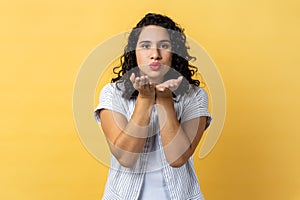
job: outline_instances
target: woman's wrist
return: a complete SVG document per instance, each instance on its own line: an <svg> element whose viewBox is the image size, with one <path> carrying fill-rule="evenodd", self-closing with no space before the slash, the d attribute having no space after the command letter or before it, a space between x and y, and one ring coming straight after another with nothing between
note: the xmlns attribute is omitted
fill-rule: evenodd
<svg viewBox="0 0 300 200"><path fill-rule="evenodd" d="M137 101L138 102L145 106L152 106L155 102L155 96L151 96L140 94L138 94Z"/></svg>
<svg viewBox="0 0 300 200"><path fill-rule="evenodd" d="M141 96L143 95L138 95L136 103L136 105L135 109L136 113L139 113L140 117L141 118L145 118L143 119L149 118L149 122L150 121L150 117L152 112L152 109L155 103L155 98L153 97L154 98L146 97ZM144 117L141 117L142 116Z"/></svg>
<svg viewBox="0 0 300 200"><path fill-rule="evenodd" d="M172 95L168 96L161 96L157 95L155 100L156 104L160 104L164 106L166 105L170 105L173 106L173 100Z"/></svg>

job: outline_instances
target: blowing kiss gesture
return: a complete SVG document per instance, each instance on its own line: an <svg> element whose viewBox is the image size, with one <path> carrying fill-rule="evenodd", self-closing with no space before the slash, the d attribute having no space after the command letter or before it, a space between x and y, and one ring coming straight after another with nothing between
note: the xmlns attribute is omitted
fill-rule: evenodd
<svg viewBox="0 0 300 200"><path fill-rule="evenodd" d="M172 92L176 90L180 85L182 81L183 77L181 76L180 76L176 79L171 79L159 84L156 84L150 81L147 75L146 76L136 77L134 73L130 76L130 80L132 83L134 88L138 91L139 91L139 95L143 98L153 98L154 100L157 98L168 98L172 97Z"/></svg>

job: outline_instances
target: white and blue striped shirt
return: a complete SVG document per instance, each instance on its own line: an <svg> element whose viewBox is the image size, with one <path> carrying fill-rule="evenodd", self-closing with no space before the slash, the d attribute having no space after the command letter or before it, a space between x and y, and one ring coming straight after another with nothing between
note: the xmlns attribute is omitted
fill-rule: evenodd
<svg viewBox="0 0 300 200"><path fill-rule="evenodd" d="M142 192L147 191L148 183L143 182L149 180L145 175L151 175L151 172L157 172L162 175L163 186L166 192L166 198L173 200L200 200L204 199L200 189L199 183L195 173L193 159L192 157L182 166L178 168L171 167L168 163L164 154L159 132L159 126L155 105L150 120L149 133L143 150L133 168L127 168L122 166L115 157L111 154L110 170L108 176L103 198L105 200L143 200L143 196ZM208 99L206 91L199 87L191 86L189 92L185 94L174 97L174 106L178 120L182 123L188 120L202 116L207 116L207 126L209 126L211 119L210 113L208 111ZM99 114L101 109L108 109L123 114L129 122L135 107L136 99L126 99L122 97L123 91L116 88L116 83L110 83L103 88L100 95L99 103L94 113L96 120L100 124ZM148 160L154 158L161 161L154 164L148 164Z"/></svg>

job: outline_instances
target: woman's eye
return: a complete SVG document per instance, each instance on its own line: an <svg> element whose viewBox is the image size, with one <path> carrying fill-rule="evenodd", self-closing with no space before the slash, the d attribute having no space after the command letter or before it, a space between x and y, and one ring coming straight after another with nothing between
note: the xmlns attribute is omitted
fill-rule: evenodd
<svg viewBox="0 0 300 200"><path fill-rule="evenodd" d="M170 49L170 44L166 43L162 44L160 46L161 49Z"/></svg>
<svg viewBox="0 0 300 200"><path fill-rule="evenodd" d="M148 44L143 44L141 47L145 49L149 49L151 46Z"/></svg>

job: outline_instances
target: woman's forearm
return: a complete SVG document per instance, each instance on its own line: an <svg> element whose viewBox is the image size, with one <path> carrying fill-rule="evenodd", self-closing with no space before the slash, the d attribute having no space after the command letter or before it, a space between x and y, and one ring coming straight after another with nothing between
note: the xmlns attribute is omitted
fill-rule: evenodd
<svg viewBox="0 0 300 200"><path fill-rule="evenodd" d="M157 98L156 100L158 111L158 116L161 132L161 137L165 155L169 164L174 167L179 167L183 165L187 160L190 156L191 150L191 143L192 143L182 128L179 122L174 108L173 99L171 98Z"/></svg>
<svg viewBox="0 0 300 200"><path fill-rule="evenodd" d="M134 111L129 121L124 128L122 128L120 132L110 146L113 153L122 165L128 167L132 167L138 158L143 149L148 133L148 129L151 113L155 101L148 98L144 98L138 97Z"/></svg>

